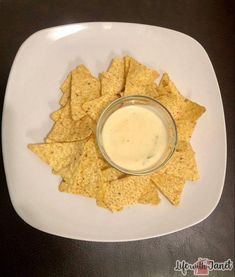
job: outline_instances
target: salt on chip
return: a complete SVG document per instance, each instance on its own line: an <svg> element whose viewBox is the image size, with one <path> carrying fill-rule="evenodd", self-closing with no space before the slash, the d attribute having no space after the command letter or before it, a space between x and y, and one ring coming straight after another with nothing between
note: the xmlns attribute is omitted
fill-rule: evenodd
<svg viewBox="0 0 235 277"><path fill-rule="evenodd" d="M151 179L157 187L168 200L174 205L178 205L180 202L181 197L184 187L185 181L184 179L173 175L167 174L156 173L151 176Z"/></svg>
<svg viewBox="0 0 235 277"><path fill-rule="evenodd" d="M137 203L143 191L145 186L150 182L150 177L148 176L129 176L124 178L123 178L107 183L104 193L103 197L103 201L108 208L112 211L119 211L123 209L124 207Z"/></svg>
<svg viewBox="0 0 235 277"><path fill-rule="evenodd" d="M87 102L82 105L82 107L85 113L89 115L94 121L97 121L101 113L107 105L111 103L112 101L116 100L119 96L115 94L114 96L113 93L108 93L98 98Z"/></svg>
<svg viewBox="0 0 235 277"><path fill-rule="evenodd" d="M60 103L61 106L65 106L67 103L69 99L71 90L71 77L72 79L71 73L70 73L64 82L61 87L61 92L62 90L63 94L61 98L59 103Z"/></svg>
<svg viewBox="0 0 235 277"><path fill-rule="evenodd" d="M61 169L66 167L72 163L75 159L79 159L83 151L84 145L84 141L78 141L80 142L60 143L50 143L34 144L30 144L29 143L28 148L33 152L40 158L49 165L50 165L55 172L57 172Z"/></svg>
<svg viewBox="0 0 235 277"><path fill-rule="evenodd" d="M82 140L90 136L92 132L92 120L87 116L85 116L79 120L75 121L72 119L71 114L69 102L61 111L59 119L55 122L53 127L47 137L46 142L50 141L61 142L73 141Z"/></svg>
<svg viewBox="0 0 235 277"><path fill-rule="evenodd" d="M175 152L169 162L161 169L161 173L163 173L167 175L172 175L191 181L195 181L199 179L199 175L198 171L195 157L195 153L192 148L192 147L189 142L183 141L179 141Z"/></svg>
<svg viewBox="0 0 235 277"><path fill-rule="evenodd" d="M85 112L82 108L82 104L86 102L99 97L100 95L100 81L92 75L86 67L80 64L77 68L72 71L71 90L71 111L73 120L78 120L84 116L85 116Z"/></svg>
<svg viewBox="0 0 235 277"><path fill-rule="evenodd" d="M142 193L140 198L138 199L138 203L143 204L147 204L156 205L160 203L161 199L160 200L158 192L156 188L156 187L152 181L150 181L145 187L143 192Z"/></svg>
<svg viewBox="0 0 235 277"><path fill-rule="evenodd" d="M102 172L104 179L105 182L108 182L119 179L120 178L125 176L125 174L116 169L112 167L109 167L103 170L102 171Z"/></svg>
<svg viewBox="0 0 235 277"><path fill-rule="evenodd" d="M98 158L96 150L94 138L90 138L86 144L85 144L83 153L80 160L75 167L74 174L69 178L64 178L64 180L67 184L67 191L72 193L86 195L95 198L97 193L101 188L103 182L102 173L99 167L97 167L97 160Z"/></svg>
<svg viewBox="0 0 235 277"><path fill-rule="evenodd" d="M147 92L147 86L149 90L150 88L151 90L151 96L153 95L153 91L156 92L156 96L158 95L156 90L152 89L154 88L154 82L155 80L159 75L157 71L147 68L146 66L139 63L131 57L128 62L129 64L128 75L127 73L124 95L127 96L127 95L140 94L148 95ZM157 87L155 83L155 88Z"/></svg>

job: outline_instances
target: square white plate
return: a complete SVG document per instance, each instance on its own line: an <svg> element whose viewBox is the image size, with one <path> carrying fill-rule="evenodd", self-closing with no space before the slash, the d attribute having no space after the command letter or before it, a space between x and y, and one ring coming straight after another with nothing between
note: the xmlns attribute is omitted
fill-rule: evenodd
<svg viewBox="0 0 235 277"><path fill-rule="evenodd" d="M123 23L82 23L46 29L38 32L29 37L20 48L14 61L8 82L5 99L2 126L2 139L5 169L10 196L14 207L19 216L29 224L38 229L49 233L71 238L96 241L125 241L142 239L159 236L187 228L205 219L215 208L220 198L223 187L226 167L226 133L223 109L220 92L214 70L207 54L199 43L187 35L168 29L147 25ZM160 73L167 71L183 94L187 97L205 106L207 110L199 121L192 140L192 144L197 154L197 159L201 177L200 181L196 183L188 182L183 193L183 197L180 207L174 207L162 196L162 203L158 206L149 206L139 205L133 206L119 213L112 213L104 209L97 207L94 200L74 195L58 192L58 186L60 178L51 174L51 169L27 149L27 144L41 142L53 124L48 115L59 107L58 101L61 96L59 87L70 70L80 63L85 64L96 75L106 69L113 57L127 55L133 56L141 62L160 71Z"/></svg>

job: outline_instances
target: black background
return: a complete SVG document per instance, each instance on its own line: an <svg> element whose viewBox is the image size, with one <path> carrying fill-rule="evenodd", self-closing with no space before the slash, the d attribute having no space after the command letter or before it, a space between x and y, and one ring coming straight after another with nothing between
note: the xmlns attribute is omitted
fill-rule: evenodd
<svg viewBox="0 0 235 277"><path fill-rule="evenodd" d="M1 176L0 195L0 276L129 276L183 276L179 273L174 273L173 268L177 259L184 259L190 262L196 261L198 257L206 257L220 261L230 258L234 259L234 145L235 137L234 133L235 55L235 1L211 0L172 0L158 1L150 0L132 1L122 0L114 1L100 0L88 1L74 0L66 1L34 0L0 1L0 88L1 112L8 75L14 58L21 43L31 34L41 29L58 25L80 22L99 21L115 21L143 23L175 29L191 36L200 42L206 50L214 66L221 90L224 105L227 129L228 151L228 161L225 185L221 200L213 213L204 221L197 225L177 233L158 238L135 242L115 243L100 243L80 241L62 238L40 232L24 223L16 214L9 199L2 160L0 171ZM213 272L209 276L234 276L234 272Z"/></svg>

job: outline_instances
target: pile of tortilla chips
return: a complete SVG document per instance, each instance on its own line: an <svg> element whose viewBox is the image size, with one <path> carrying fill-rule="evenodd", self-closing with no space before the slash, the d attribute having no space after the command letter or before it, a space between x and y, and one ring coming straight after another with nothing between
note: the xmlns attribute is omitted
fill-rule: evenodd
<svg viewBox="0 0 235 277"><path fill-rule="evenodd" d="M205 112L205 108L182 96L166 72L161 79L158 86L155 82L158 76L158 72L141 64L131 57L114 58L109 68L96 79L84 65L80 65L72 71L62 85L61 90L63 94L60 100L61 108L50 115L54 123L52 129L47 136L44 143L38 144L31 144L27 146L44 161L51 166L53 174L60 175L62 180L59 186L59 191L95 198L98 206L106 208L112 211L119 211L128 206L136 203L157 205L160 201L159 190L174 206L179 204L186 180L195 181L199 179L194 150L190 144L190 140L198 118ZM112 167L105 161L99 152L95 138L96 123L101 113L106 106L119 97L134 94L150 96L164 105L171 113L175 120L178 131L178 143L176 151L170 161L160 171L148 176L128 176Z"/></svg>

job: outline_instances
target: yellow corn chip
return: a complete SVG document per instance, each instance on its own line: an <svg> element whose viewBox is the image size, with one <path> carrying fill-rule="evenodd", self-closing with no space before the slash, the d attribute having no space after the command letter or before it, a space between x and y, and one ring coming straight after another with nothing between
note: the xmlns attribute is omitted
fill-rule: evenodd
<svg viewBox="0 0 235 277"><path fill-rule="evenodd" d="M62 92L63 93L65 94L69 92L70 94L71 82L71 72L67 77L63 84L62 84L60 88Z"/></svg>
<svg viewBox="0 0 235 277"><path fill-rule="evenodd" d="M61 109L54 111L53 114L52 112L50 116L53 121L58 121L59 120L64 108L63 106L62 108L59 108Z"/></svg>
<svg viewBox="0 0 235 277"><path fill-rule="evenodd" d="M83 117L85 113L82 108L82 104L86 102L99 97L100 95L100 84L99 80L91 75L91 74L85 66L81 65L79 65L76 69L72 71L71 90L71 108L72 116L73 120L78 120Z"/></svg>
<svg viewBox="0 0 235 277"><path fill-rule="evenodd" d="M185 119L190 119L188 120L194 121L198 120L199 117L206 111L205 107L202 106L194 102L187 99L185 99L185 104L183 112L183 116L181 116Z"/></svg>
<svg viewBox="0 0 235 277"><path fill-rule="evenodd" d="M127 76L129 71L130 63L130 62L132 58L128 56L124 57L124 65L125 79Z"/></svg>
<svg viewBox="0 0 235 277"><path fill-rule="evenodd" d="M159 86L159 94L162 95L172 95L177 97L184 98L180 93L173 82L170 79L168 74L166 73L164 73L161 79Z"/></svg>
<svg viewBox="0 0 235 277"><path fill-rule="evenodd" d="M125 175L124 173L119 171L116 169L112 167L110 167L108 168L103 170L102 172L104 179L105 182L107 182L115 180L121 178L119 177L124 177Z"/></svg>
<svg viewBox="0 0 235 277"><path fill-rule="evenodd" d="M163 194L163 195L167 197L170 202L174 205L178 205L180 203L181 195L182 194L185 182L186 181L182 178L173 175L167 174L163 174L157 173L153 175L152 174L151 179L157 187Z"/></svg>
<svg viewBox="0 0 235 277"><path fill-rule="evenodd" d="M157 100L165 106L171 113L175 119L183 119L192 121L196 121L205 111L205 108L190 100L181 95L175 85L170 79L168 74L164 73L160 82L159 87L159 92L160 96L156 98L158 99Z"/></svg>
<svg viewBox="0 0 235 277"><path fill-rule="evenodd" d="M113 95L113 93L108 93L98 98L87 102L82 105L83 110L95 121L97 121L100 115L106 106L110 104L110 103L118 98L118 96L117 95Z"/></svg>
<svg viewBox="0 0 235 277"><path fill-rule="evenodd" d="M64 82L61 87L61 92L62 90L63 94L59 102L61 106L65 106L66 105L68 101L70 96L71 86L71 73L70 73Z"/></svg>
<svg viewBox="0 0 235 277"><path fill-rule="evenodd" d="M195 155L195 154L190 143L189 143L185 141L179 141L175 152L169 162L161 169L161 173L165 173L167 175L173 175L182 178L186 180L195 181L199 179L199 175L196 162Z"/></svg>
<svg viewBox="0 0 235 277"><path fill-rule="evenodd" d="M69 103L61 110L59 119L55 122L53 127L47 137L46 142L53 141L58 142L62 142L73 141L82 140L90 136L92 132L91 125L92 125L92 121L88 116L84 116L84 117L77 121L72 120L71 115L70 107Z"/></svg>
<svg viewBox="0 0 235 277"><path fill-rule="evenodd" d="M68 192L72 193L86 195L95 198L98 191L100 189L103 182L102 174L100 169L97 165L97 161L98 159L95 144L94 138L90 138L86 144L85 144L83 153L80 161L78 161L75 167L74 174L69 178L64 178L65 182L67 183L66 187Z"/></svg>
<svg viewBox="0 0 235 277"><path fill-rule="evenodd" d="M109 165L102 157L98 157L98 159L97 166L102 170L106 169L110 166Z"/></svg>
<svg viewBox="0 0 235 277"><path fill-rule="evenodd" d="M123 178L107 183L103 198L103 201L108 208L112 211L119 211L123 209L124 207L137 203L143 191L145 186L150 182L150 177L148 176L131 176Z"/></svg>
<svg viewBox="0 0 235 277"><path fill-rule="evenodd" d="M138 203L143 204L150 204L155 205L159 204L161 200L160 199L156 187L152 181L148 183L140 197L138 201Z"/></svg>
<svg viewBox="0 0 235 277"><path fill-rule="evenodd" d="M28 148L37 155L45 162L52 167L52 169L56 172L60 171L59 170L68 166L76 159L79 160L80 157L83 151L84 145L84 141L78 141L80 142L62 143L50 143L34 144L30 144L29 143Z"/></svg>
<svg viewBox="0 0 235 277"><path fill-rule="evenodd" d="M171 114L175 120L178 119L182 119L183 117L185 104L184 99L172 94L167 94L169 95L161 95L156 98L156 100L166 107Z"/></svg>
<svg viewBox="0 0 235 277"><path fill-rule="evenodd" d="M108 71L101 74L101 93L102 95L110 93L116 94L122 91L124 87L124 59L122 58L115 58L114 60L113 58L111 65L108 70Z"/></svg>
<svg viewBox="0 0 235 277"><path fill-rule="evenodd" d="M197 122L188 120L182 119L183 120L179 119L181 120L176 120L177 132L178 136L178 140L186 141L190 141L191 138Z"/></svg>
<svg viewBox="0 0 235 277"><path fill-rule="evenodd" d="M157 71L150 69L134 60L132 57L128 62L129 63L129 67L128 74L126 78L126 84L124 94L125 96L129 95L138 94L142 94L152 96L153 95L157 96L158 95L157 90L153 89L157 87L156 84L154 85L155 80L159 75ZM148 90L150 90L149 94L148 95Z"/></svg>

